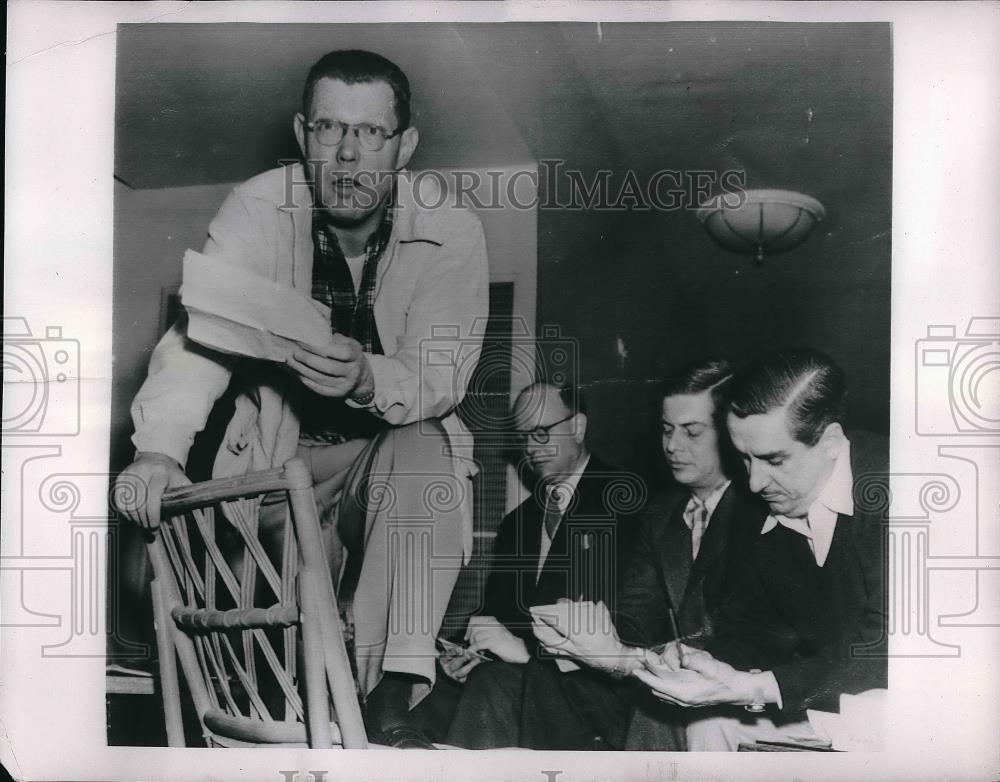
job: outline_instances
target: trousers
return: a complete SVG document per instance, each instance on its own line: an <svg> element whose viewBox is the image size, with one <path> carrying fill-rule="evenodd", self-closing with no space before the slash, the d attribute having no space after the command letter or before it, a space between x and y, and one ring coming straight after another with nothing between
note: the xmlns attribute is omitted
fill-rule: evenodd
<svg viewBox="0 0 1000 782"><path fill-rule="evenodd" d="M527 663L486 662L473 669L467 681L447 735L446 743L468 749L517 747L540 750L609 750L622 748L627 711L616 684L602 674L588 669L566 673L560 672L553 661L534 658Z"/></svg>
<svg viewBox="0 0 1000 782"><path fill-rule="evenodd" d="M337 510L336 532L347 554L340 572L338 597L353 617L358 684L365 699L388 671L415 677L409 704L411 708L426 696L436 681L436 639L471 540L472 480L457 472L444 431L437 422L427 421L387 430L377 436L357 458L345 480Z"/></svg>
<svg viewBox="0 0 1000 782"><path fill-rule="evenodd" d="M472 483L466 475L457 473L445 432L436 420L427 420L411 425L387 429L371 440L354 440L339 445L300 447L300 452L311 465L326 554L335 583L339 607L353 629L356 672L362 698L367 698L387 671L415 677L409 705L414 707L430 690L436 680L436 638L471 540ZM259 534L276 539L283 530L284 504L264 504ZM282 550L273 539L268 550Z"/></svg>

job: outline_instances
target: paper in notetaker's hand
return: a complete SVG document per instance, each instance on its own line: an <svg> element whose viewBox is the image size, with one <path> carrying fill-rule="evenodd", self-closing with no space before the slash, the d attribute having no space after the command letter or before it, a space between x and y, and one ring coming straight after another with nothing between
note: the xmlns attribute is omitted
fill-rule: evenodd
<svg viewBox="0 0 1000 782"><path fill-rule="evenodd" d="M575 609L577 625L579 625L579 608L581 604L568 601L557 603L530 607L529 611L532 617L546 624L564 635L570 633L573 626ZM579 664L567 657L556 657L555 662L560 671L565 673L581 669Z"/></svg>
<svg viewBox="0 0 1000 782"><path fill-rule="evenodd" d="M438 638L436 643L444 656L474 657L483 661L489 661L497 659L489 651L478 651L470 649L467 644L458 644L442 638Z"/></svg>
<svg viewBox="0 0 1000 782"><path fill-rule="evenodd" d="M251 272L217 257L210 257L188 249L184 258L181 300L188 314L187 336L194 341L216 350L248 357L284 363L298 346L322 347L331 340L329 309L292 288Z"/></svg>

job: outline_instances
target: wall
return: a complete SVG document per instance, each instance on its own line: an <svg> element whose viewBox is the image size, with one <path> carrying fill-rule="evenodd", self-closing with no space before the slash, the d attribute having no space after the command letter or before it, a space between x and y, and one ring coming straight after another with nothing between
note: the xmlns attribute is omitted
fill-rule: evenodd
<svg viewBox="0 0 1000 782"><path fill-rule="evenodd" d="M890 289L889 186L876 200L827 204L831 220L819 226L803 245L789 253L766 258L759 268L750 259L716 247L691 211L606 213L542 212L539 216L539 294L538 327L560 323L564 336L579 342L580 374L590 408L591 447L619 464L648 473L655 462L655 385L665 372L680 363L717 353L739 362L780 346L810 346L827 351L846 369L850 383L850 423L887 433L889 401ZM617 352L619 337L628 355L623 359Z"/></svg>
<svg viewBox="0 0 1000 782"><path fill-rule="evenodd" d="M128 408L144 377L150 354L162 331L164 296L180 285L182 255L187 248L201 249L206 237L208 224L232 185L224 184L144 190L134 190L116 181L115 198L113 307L113 352L114 356L111 441L111 470L116 471L127 465L132 455L131 437L132 429Z"/></svg>

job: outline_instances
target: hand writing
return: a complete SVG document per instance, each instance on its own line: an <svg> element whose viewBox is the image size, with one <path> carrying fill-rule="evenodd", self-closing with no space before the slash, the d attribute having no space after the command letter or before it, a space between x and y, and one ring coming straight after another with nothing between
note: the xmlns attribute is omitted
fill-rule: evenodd
<svg viewBox="0 0 1000 782"><path fill-rule="evenodd" d="M636 677L649 686L656 697L664 701L686 707L698 707L725 704L747 704L757 699L751 674L738 671L731 666L713 657L710 653L683 645L683 664L681 664L676 643L667 645L662 655L646 655L645 670L636 671Z"/></svg>

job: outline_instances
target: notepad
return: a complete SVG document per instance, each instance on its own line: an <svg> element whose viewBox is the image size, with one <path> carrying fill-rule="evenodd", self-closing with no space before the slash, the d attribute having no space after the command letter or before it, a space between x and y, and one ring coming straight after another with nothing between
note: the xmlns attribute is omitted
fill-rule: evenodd
<svg viewBox="0 0 1000 782"><path fill-rule="evenodd" d="M284 363L296 348L302 346L321 347L331 341L330 309L288 286L247 271L243 268L218 257L211 257L189 249L184 256L181 300L188 314L187 336L195 342L218 351L254 358Z"/></svg>
<svg viewBox="0 0 1000 782"><path fill-rule="evenodd" d="M539 619L563 634L569 632L569 628L582 626L581 613L581 604L568 601L558 603L529 607L529 611L533 618ZM564 673L580 670L580 665L573 660L563 657L556 657L555 662L560 671Z"/></svg>
<svg viewBox="0 0 1000 782"><path fill-rule="evenodd" d="M819 737L830 742L834 750L849 751L880 751L885 749L888 702L888 691L884 689L872 689L856 695L841 694L839 702L839 714L808 709L807 714L810 725Z"/></svg>

